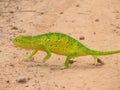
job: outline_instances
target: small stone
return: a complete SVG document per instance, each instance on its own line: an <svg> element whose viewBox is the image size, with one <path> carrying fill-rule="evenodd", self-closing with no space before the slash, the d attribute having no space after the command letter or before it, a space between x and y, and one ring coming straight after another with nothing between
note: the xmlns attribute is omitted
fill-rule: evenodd
<svg viewBox="0 0 120 90"><path fill-rule="evenodd" d="M24 86L27 87L29 87L29 85Z"/></svg>
<svg viewBox="0 0 120 90"><path fill-rule="evenodd" d="M14 11L10 11L9 13L14 13Z"/></svg>
<svg viewBox="0 0 120 90"><path fill-rule="evenodd" d="M24 33L27 31L25 30L21 31Z"/></svg>
<svg viewBox="0 0 120 90"><path fill-rule="evenodd" d="M19 29L15 26L14 25L11 29L17 30Z"/></svg>
<svg viewBox="0 0 120 90"><path fill-rule="evenodd" d="M77 61L71 60L70 59L69 63L72 64Z"/></svg>
<svg viewBox="0 0 120 90"><path fill-rule="evenodd" d="M60 58L57 59L60 60Z"/></svg>
<svg viewBox="0 0 120 90"><path fill-rule="evenodd" d="M40 15L44 15L44 12L40 12Z"/></svg>
<svg viewBox="0 0 120 90"><path fill-rule="evenodd" d="M7 79L6 83L10 83L9 79L8 81Z"/></svg>
<svg viewBox="0 0 120 90"><path fill-rule="evenodd" d="M39 90L41 90L40 86L38 89Z"/></svg>
<svg viewBox="0 0 120 90"><path fill-rule="evenodd" d="M13 59L14 57L14 59L18 57L14 56Z"/></svg>
<svg viewBox="0 0 120 90"><path fill-rule="evenodd" d="M65 88L65 86L61 87L64 88Z"/></svg>
<svg viewBox="0 0 120 90"><path fill-rule="evenodd" d="M99 19L95 19L95 22L99 22Z"/></svg>
<svg viewBox="0 0 120 90"><path fill-rule="evenodd" d="M11 64L8 66L15 67L13 66L15 65Z"/></svg>
<svg viewBox="0 0 120 90"><path fill-rule="evenodd" d="M95 35L96 35L96 32L92 33Z"/></svg>
<svg viewBox="0 0 120 90"><path fill-rule="evenodd" d="M58 86L54 81L55 87L59 87Z"/></svg>
<svg viewBox="0 0 120 90"><path fill-rule="evenodd" d="M117 29L120 29L120 26L116 26Z"/></svg>
<svg viewBox="0 0 120 90"><path fill-rule="evenodd" d="M99 58L97 59L98 63L101 63L99 64L104 65L104 62L100 59Z"/></svg>
<svg viewBox="0 0 120 90"><path fill-rule="evenodd" d="M115 28L113 31L116 32Z"/></svg>
<svg viewBox="0 0 120 90"><path fill-rule="evenodd" d="M80 40L84 40L85 38L86 37L82 36L78 39Z"/></svg>
<svg viewBox="0 0 120 90"><path fill-rule="evenodd" d="M80 7L80 5L76 5L76 7Z"/></svg>
<svg viewBox="0 0 120 90"><path fill-rule="evenodd" d="M23 20L20 20L20 22L23 22Z"/></svg>
<svg viewBox="0 0 120 90"><path fill-rule="evenodd" d="M120 86L117 87L120 89Z"/></svg>
<svg viewBox="0 0 120 90"><path fill-rule="evenodd" d="M119 11L117 10L115 11L112 12L114 13L119 13Z"/></svg>
<svg viewBox="0 0 120 90"><path fill-rule="evenodd" d="M52 26L55 26L55 24L52 24Z"/></svg>
<svg viewBox="0 0 120 90"><path fill-rule="evenodd" d="M44 75L40 75L40 77L44 77Z"/></svg>
<svg viewBox="0 0 120 90"><path fill-rule="evenodd" d="M63 12L60 12L60 14L63 14Z"/></svg>
<svg viewBox="0 0 120 90"><path fill-rule="evenodd" d="M19 83L25 83L29 80L31 79L27 77L19 77L15 80Z"/></svg>

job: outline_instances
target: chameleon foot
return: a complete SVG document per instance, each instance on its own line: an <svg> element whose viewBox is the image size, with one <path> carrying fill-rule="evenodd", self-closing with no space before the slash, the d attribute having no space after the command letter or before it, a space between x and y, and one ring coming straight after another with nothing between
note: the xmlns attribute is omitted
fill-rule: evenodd
<svg viewBox="0 0 120 90"><path fill-rule="evenodd" d="M30 58L25 58L22 60L27 61L34 61L34 58L32 57Z"/></svg>
<svg viewBox="0 0 120 90"><path fill-rule="evenodd" d="M63 66L59 69L63 70L68 68L68 66Z"/></svg>
<svg viewBox="0 0 120 90"><path fill-rule="evenodd" d="M101 59L97 58L97 63L95 65L95 63L92 65L99 66L104 65L104 63Z"/></svg>

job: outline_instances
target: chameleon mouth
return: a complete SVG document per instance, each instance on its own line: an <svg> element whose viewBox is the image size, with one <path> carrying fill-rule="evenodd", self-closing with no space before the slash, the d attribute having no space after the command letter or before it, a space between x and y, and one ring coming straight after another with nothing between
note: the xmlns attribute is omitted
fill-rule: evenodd
<svg viewBox="0 0 120 90"><path fill-rule="evenodd" d="M14 38L12 42L15 46L17 43L16 38L15 40Z"/></svg>
<svg viewBox="0 0 120 90"><path fill-rule="evenodd" d="M21 48L21 46L17 39L16 38L12 40L12 43L16 46L20 46Z"/></svg>
<svg viewBox="0 0 120 90"><path fill-rule="evenodd" d="M13 43L15 47L20 47L26 49L30 49L32 48L28 46L31 46L29 44L27 45L20 43L21 42L16 39L15 39L11 42Z"/></svg>

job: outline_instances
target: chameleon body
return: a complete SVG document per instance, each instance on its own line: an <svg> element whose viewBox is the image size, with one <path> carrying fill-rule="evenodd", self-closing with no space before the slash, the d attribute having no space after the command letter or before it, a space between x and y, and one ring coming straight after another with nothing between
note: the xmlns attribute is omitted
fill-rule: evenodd
<svg viewBox="0 0 120 90"><path fill-rule="evenodd" d="M21 47L25 49L29 49L34 50L24 58L27 60L30 58L40 50L45 51L47 54L44 59L44 61L48 60L50 58L51 54L51 52L57 54L66 56L66 59L64 65L62 66L63 70L64 68L68 68L70 59L76 57L81 56L92 55L94 59L94 63L97 64L98 60L98 56L101 55L108 55L118 53L120 53L120 50L110 51L96 51L88 48L75 39L71 37L68 35L60 33L45 33L47 34L43 34L35 36L17 36L13 41L13 42L16 46Z"/></svg>

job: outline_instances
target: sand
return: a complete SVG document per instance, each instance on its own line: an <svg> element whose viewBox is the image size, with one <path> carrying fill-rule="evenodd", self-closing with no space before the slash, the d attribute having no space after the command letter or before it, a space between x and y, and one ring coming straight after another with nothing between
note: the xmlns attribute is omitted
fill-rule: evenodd
<svg viewBox="0 0 120 90"><path fill-rule="evenodd" d="M120 0L0 0L0 90L120 90L120 54L117 54L105 56L98 57L106 64L97 66L93 65L93 57L91 56L78 57L71 60L77 61L71 64L69 68L64 70L60 70L60 68L64 62L66 57L64 56L53 54L51 58L47 62L43 63L42 61L46 53L41 51L36 54L30 61L23 61L24 56L31 52L31 51L16 47L13 45L12 41L16 36L21 35L37 35L50 32L59 32L64 33L73 37L88 47L95 50L120 50Z"/></svg>

